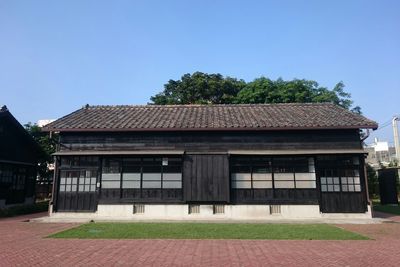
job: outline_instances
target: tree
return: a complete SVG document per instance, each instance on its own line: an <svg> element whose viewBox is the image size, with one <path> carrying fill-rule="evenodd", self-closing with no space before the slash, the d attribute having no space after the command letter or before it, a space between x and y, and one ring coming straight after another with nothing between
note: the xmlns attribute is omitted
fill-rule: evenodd
<svg viewBox="0 0 400 267"><path fill-rule="evenodd" d="M199 72L194 72L196 73L183 75L180 80L169 80L167 84L164 85L164 90L160 93L150 98L153 103L158 105L179 104L223 104L232 103L237 94L246 84L243 80L238 80L234 78L225 77L220 74L210 74Z"/></svg>
<svg viewBox="0 0 400 267"><path fill-rule="evenodd" d="M151 97L152 104L166 105L169 104L229 104L233 103L242 104L275 103L300 103L329 102L334 103L350 110L353 103L350 94L344 91L345 84L341 81L331 90L325 87L321 87L316 81L301 79L297 79L286 81L280 78L275 81L265 77L261 77L247 83L243 80L229 77L225 77L220 74L210 74L199 72L194 72L196 73L183 75L180 80L170 80L164 86L164 90L160 93ZM352 112L361 113L361 109L357 106L352 109Z"/></svg>
<svg viewBox="0 0 400 267"><path fill-rule="evenodd" d="M235 103L312 103L329 102L334 103L348 109L352 106L353 102L350 94L344 91L344 83L340 82L331 90L325 87L321 87L317 82L310 80L303 80L296 79L289 81L285 81L280 78L274 81L264 77L260 77L249 83L240 91L235 99ZM356 107L352 110L357 113L361 112L360 107Z"/></svg>
<svg viewBox="0 0 400 267"><path fill-rule="evenodd" d="M371 198L377 198L379 193L379 185L378 178L376 172L371 165L367 164L366 163L367 175L368 189L370 197Z"/></svg>
<svg viewBox="0 0 400 267"><path fill-rule="evenodd" d="M49 169L49 165L53 163L53 159L52 154L56 151L56 146L55 142L51 139L49 135L41 131L40 127L35 124L28 123L24 125L29 134L34 138L41 148L41 151L39 155L38 164L38 173L40 178L46 179L51 178L52 173Z"/></svg>

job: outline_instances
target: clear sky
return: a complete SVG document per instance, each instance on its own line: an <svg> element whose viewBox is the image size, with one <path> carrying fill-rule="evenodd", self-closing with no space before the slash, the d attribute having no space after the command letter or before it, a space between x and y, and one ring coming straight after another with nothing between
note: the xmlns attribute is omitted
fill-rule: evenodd
<svg viewBox="0 0 400 267"><path fill-rule="evenodd" d="M6 104L21 123L35 122L39 119L58 118L87 104L144 104L149 101L149 97L162 90L165 83L170 79L178 79L182 74L196 71L217 72L249 81L262 75L274 79L280 77L284 79L301 78L316 80L322 85L331 88L339 81L345 82L347 92L351 93L356 105L360 105L364 114L382 124L390 119L395 114L400 114L400 1L348 1L281 1L217 1L160 1L30 1L0 0L0 104ZM373 135L392 141L391 127L387 126Z"/></svg>

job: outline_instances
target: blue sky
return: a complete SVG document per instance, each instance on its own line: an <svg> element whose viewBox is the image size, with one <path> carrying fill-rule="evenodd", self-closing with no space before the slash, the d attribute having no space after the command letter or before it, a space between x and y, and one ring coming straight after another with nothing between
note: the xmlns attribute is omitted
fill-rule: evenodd
<svg viewBox="0 0 400 267"><path fill-rule="evenodd" d="M399 102L400 78L400 1L204 1L13 1L1 0L0 5L0 104L6 104L21 123L49 118L58 118L86 104L144 104L149 101L149 97L162 90L165 83L170 79L178 79L182 74L196 71L217 72L249 81L262 75L274 79L281 77L285 79L302 78L316 80L322 85L331 88L339 81L344 81L356 104L361 106L364 114L380 123L386 122L395 114L400 114ZM378 131L372 135L392 141L391 126Z"/></svg>

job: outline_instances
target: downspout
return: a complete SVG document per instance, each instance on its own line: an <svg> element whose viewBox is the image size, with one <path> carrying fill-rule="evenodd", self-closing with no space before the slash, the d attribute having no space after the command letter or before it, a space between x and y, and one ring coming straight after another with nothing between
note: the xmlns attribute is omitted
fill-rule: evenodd
<svg viewBox="0 0 400 267"><path fill-rule="evenodd" d="M372 202L369 197L368 182L368 176L366 164L365 159L366 157L364 153L363 167L364 175L364 184L366 196L367 206L367 210L369 205L370 209L371 209L371 217L372 215L372 206L373 208ZM362 138L361 139L362 144L370 135L370 130L368 129L366 129L366 135Z"/></svg>
<svg viewBox="0 0 400 267"><path fill-rule="evenodd" d="M52 183L52 189L51 200L50 198L48 213L49 211L49 216L51 216L54 210L54 205L56 201L57 187L58 184L57 181L58 174L57 176L58 170L58 162L57 156L53 156L54 160L53 180ZM49 134L50 138L52 138L52 131L50 131ZM58 151L59 149L58 143L55 150Z"/></svg>
<svg viewBox="0 0 400 267"><path fill-rule="evenodd" d="M399 165L400 161L400 149L399 138L397 122L400 118L400 117L396 116L394 116L392 120L393 133L396 156L397 162Z"/></svg>

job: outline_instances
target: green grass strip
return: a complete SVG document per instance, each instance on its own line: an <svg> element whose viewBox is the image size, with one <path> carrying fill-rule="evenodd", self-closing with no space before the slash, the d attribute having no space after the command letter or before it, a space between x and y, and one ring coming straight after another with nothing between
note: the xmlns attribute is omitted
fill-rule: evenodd
<svg viewBox="0 0 400 267"><path fill-rule="evenodd" d="M250 239L263 240L267 239L272 240L367 240L368 238L358 234L327 224L267 224L225 223L88 223L77 227L54 234L48 237L55 238L101 239Z"/></svg>
<svg viewBox="0 0 400 267"><path fill-rule="evenodd" d="M377 211L393 214L398 215L400 215L400 206L398 205L374 205L373 209Z"/></svg>

